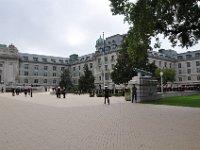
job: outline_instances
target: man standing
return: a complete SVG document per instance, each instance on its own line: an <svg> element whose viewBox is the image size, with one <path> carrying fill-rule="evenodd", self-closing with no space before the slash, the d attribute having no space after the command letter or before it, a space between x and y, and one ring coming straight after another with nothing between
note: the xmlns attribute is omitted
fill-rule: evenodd
<svg viewBox="0 0 200 150"><path fill-rule="evenodd" d="M110 104L109 95L109 91L108 86L105 86L105 91L104 96L105 100L104 98L104 104L106 104L106 100L107 98L107 103Z"/></svg>
<svg viewBox="0 0 200 150"><path fill-rule="evenodd" d="M135 84L133 84L132 91L132 104L135 99L136 104L137 102L137 87L136 89Z"/></svg>

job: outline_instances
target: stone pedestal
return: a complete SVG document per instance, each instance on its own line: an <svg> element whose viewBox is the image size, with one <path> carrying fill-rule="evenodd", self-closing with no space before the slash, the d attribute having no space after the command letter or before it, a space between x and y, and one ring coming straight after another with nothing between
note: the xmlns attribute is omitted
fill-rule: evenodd
<svg viewBox="0 0 200 150"><path fill-rule="evenodd" d="M132 89L132 87L134 83L137 89L137 102L142 102L147 100L156 99L157 95L157 80L152 79L152 77L148 76L141 76L141 74L138 74L138 76L133 77L132 80L130 80L128 84ZM131 92L132 94L132 91Z"/></svg>

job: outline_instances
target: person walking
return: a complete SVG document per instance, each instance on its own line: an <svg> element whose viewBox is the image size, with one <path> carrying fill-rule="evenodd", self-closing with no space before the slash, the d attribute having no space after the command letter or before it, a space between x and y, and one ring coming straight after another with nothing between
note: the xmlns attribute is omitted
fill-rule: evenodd
<svg viewBox="0 0 200 150"><path fill-rule="evenodd" d="M12 88L12 96L15 96L15 90L16 89Z"/></svg>
<svg viewBox="0 0 200 150"><path fill-rule="evenodd" d="M66 92L65 87L62 91L63 94L63 98L65 98Z"/></svg>
<svg viewBox="0 0 200 150"><path fill-rule="evenodd" d="M133 84L132 91L132 104L135 99L136 104L137 102L137 87L136 89L135 84Z"/></svg>
<svg viewBox="0 0 200 150"><path fill-rule="evenodd" d="M110 104L109 95L109 90L107 86L105 86L104 99L104 104L106 104L106 100L107 98L107 103Z"/></svg>
<svg viewBox="0 0 200 150"><path fill-rule="evenodd" d="M30 96L32 97L33 96L32 93L32 86L30 89Z"/></svg>
<svg viewBox="0 0 200 150"><path fill-rule="evenodd" d="M24 91L25 97L27 97L27 88L25 88Z"/></svg>

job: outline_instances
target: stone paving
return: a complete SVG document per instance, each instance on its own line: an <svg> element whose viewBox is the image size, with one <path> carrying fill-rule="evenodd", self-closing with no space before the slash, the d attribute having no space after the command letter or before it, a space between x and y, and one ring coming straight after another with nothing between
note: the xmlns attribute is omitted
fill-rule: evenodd
<svg viewBox="0 0 200 150"><path fill-rule="evenodd" d="M0 150L200 150L200 108L194 108L167 106L151 105L126 102L123 97L111 97L111 105L103 105L103 98L91 97L91 98L87 95L81 95L81 96L69 94L65 98L58 99L54 96L47 93L41 93L33 94L33 99L29 96L25 97L24 95L15 96L11 96L11 93L0 94Z"/></svg>

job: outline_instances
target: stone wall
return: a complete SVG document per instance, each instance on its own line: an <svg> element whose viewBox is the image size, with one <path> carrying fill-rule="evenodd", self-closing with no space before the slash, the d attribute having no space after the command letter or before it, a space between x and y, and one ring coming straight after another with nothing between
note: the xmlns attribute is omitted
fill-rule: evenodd
<svg viewBox="0 0 200 150"><path fill-rule="evenodd" d="M138 76L133 77L132 80L129 81L129 85L132 89L132 87L134 83L137 89L137 101L140 102L151 99L153 99L157 98L157 80L155 80L148 76L141 76L139 73Z"/></svg>

